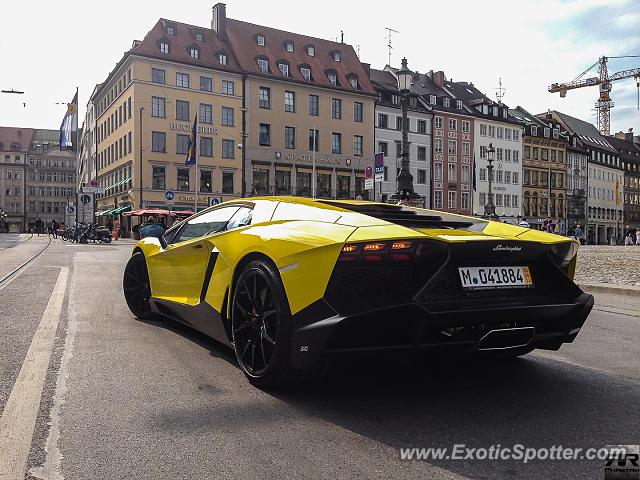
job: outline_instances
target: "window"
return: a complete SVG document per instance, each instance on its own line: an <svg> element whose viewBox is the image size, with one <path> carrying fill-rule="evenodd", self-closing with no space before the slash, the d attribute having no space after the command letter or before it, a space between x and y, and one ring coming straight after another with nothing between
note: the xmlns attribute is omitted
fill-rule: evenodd
<svg viewBox="0 0 640 480"><path fill-rule="evenodd" d="M486 181L487 179L487 169L485 168L480 168L479 175L480 182L481 181Z"/></svg>
<svg viewBox="0 0 640 480"><path fill-rule="evenodd" d="M234 82L225 80L222 80L222 92L223 94L234 95Z"/></svg>
<svg viewBox="0 0 640 480"><path fill-rule="evenodd" d="M511 183L511 172L509 171L505 171L504 174L504 183Z"/></svg>
<svg viewBox="0 0 640 480"><path fill-rule="evenodd" d="M221 122L223 126L234 126L234 109L231 107L224 107L223 105L222 110L222 122Z"/></svg>
<svg viewBox="0 0 640 480"><path fill-rule="evenodd" d="M456 183L457 181L457 165L449 162L448 167L448 182L451 183Z"/></svg>
<svg viewBox="0 0 640 480"><path fill-rule="evenodd" d="M335 154L341 154L341 134L339 133L332 133L332 153Z"/></svg>
<svg viewBox="0 0 640 480"><path fill-rule="evenodd" d="M392 102L395 106L396 105L400 104L400 95L394 94L392 94Z"/></svg>
<svg viewBox="0 0 640 480"><path fill-rule="evenodd" d="M519 172L512 172L512 176L511 174L512 179L512 183L514 184L518 184L519 182ZM516 206L515 203L514 206Z"/></svg>
<svg viewBox="0 0 640 480"><path fill-rule="evenodd" d="M257 62L261 72L264 73L268 73L269 71L269 64L268 60L262 59L257 59Z"/></svg>
<svg viewBox="0 0 640 480"><path fill-rule="evenodd" d="M199 191L203 193L213 193L213 188L212 171L208 170L200 170L200 182Z"/></svg>
<svg viewBox="0 0 640 480"><path fill-rule="evenodd" d="M449 140L448 143L448 154L451 155L456 155L457 151L457 141L453 140Z"/></svg>
<svg viewBox="0 0 640 480"><path fill-rule="evenodd" d="M131 97L128 97L128 118L131 118L132 113L131 102Z"/></svg>
<svg viewBox="0 0 640 480"><path fill-rule="evenodd" d="M497 127L497 138L501 139L502 137L503 139L503 132L504 128L502 127Z"/></svg>
<svg viewBox="0 0 640 480"><path fill-rule="evenodd" d="M461 100L457 100L456 103L456 107L461 110L463 108L463 104Z"/></svg>
<svg viewBox="0 0 640 480"><path fill-rule="evenodd" d="M208 77L200 76L200 89L201 91L205 91L212 92L213 88L213 81L211 77Z"/></svg>
<svg viewBox="0 0 640 480"><path fill-rule="evenodd" d="M496 160L498 161L502 161L503 159L503 149L501 148L496 148Z"/></svg>
<svg viewBox="0 0 640 480"><path fill-rule="evenodd" d="M511 150L505 149L504 154L505 152L505 161L507 162L511 162ZM509 131L508 129L507 131Z"/></svg>
<svg viewBox="0 0 640 480"><path fill-rule="evenodd" d="M232 172L223 172L222 175L222 193L233 194L234 192L234 173Z"/></svg>
<svg viewBox="0 0 640 480"><path fill-rule="evenodd" d="M417 159L420 160L426 160L426 147L422 146L418 146L417 149Z"/></svg>
<svg viewBox="0 0 640 480"><path fill-rule="evenodd" d="M285 111L288 112L295 112L295 92L291 91L285 91L284 99L285 101Z"/></svg>
<svg viewBox="0 0 640 480"><path fill-rule="evenodd" d="M175 103L176 116L176 120L190 121L189 108L189 101L176 100Z"/></svg>
<svg viewBox="0 0 640 480"><path fill-rule="evenodd" d="M359 102L354 102L354 122L363 122L363 104Z"/></svg>
<svg viewBox="0 0 640 480"><path fill-rule="evenodd" d="M259 126L259 145L262 146L270 146L271 142L270 141L270 125L268 124L261 123Z"/></svg>
<svg viewBox="0 0 640 480"><path fill-rule="evenodd" d="M505 139L507 140L511 140L511 138L512 130L510 128L506 128L505 131Z"/></svg>
<svg viewBox="0 0 640 480"><path fill-rule="evenodd" d="M388 115L379 113L378 116L378 127L383 128L387 128L388 126Z"/></svg>
<svg viewBox="0 0 640 480"><path fill-rule="evenodd" d="M235 151L234 149L235 141L231 139L222 139L222 150L221 154L222 158L229 159L231 159L235 158Z"/></svg>
<svg viewBox="0 0 640 480"><path fill-rule="evenodd" d="M160 49L161 53L168 54L169 54L169 43L167 42L160 42Z"/></svg>
<svg viewBox="0 0 640 480"><path fill-rule="evenodd" d="M489 125L488 128L488 136L490 137L494 137L495 135L495 126Z"/></svg>
<svg viewBox="0 0 640 480"><path fill-rule="evenodd" d="M341 100L339 99L332 98L332 118L337 119L341 119Z"/></svg>
<svg viewBox="0 0 640 480"><path fill-rule="evenodd" d="M292 53L294 52L294 43L291 41L287 41L285 47L286 45L286 51Z"/></svg>
<svg viewBox="0 0 640 480"><path fill-rule="evenodd" d="M448 194L448 209L453 210L457 209L457 200L456 196L457 192L455 191L449 191Z"/></svg>
<svg viewBox="0 0 640 480"><path fill-rule="evenodd" d="M199 32L195 32L194 36L195 40L200 42L204 41L204 37L203 33Z"/></svg>
<svg viewBox="0 0 640 480"><path fill-rule="evenodd" d="M278 66L281 73L284 77L288 77L289 75L289 65L284 63L279 63Z"/></svg>
<svg viewBox="0 0 640 480"><path fill-rule="evenodd" d="M165 70L160 69L152 68L152 82L155 83L162 84L166 84L166 74Z"/></svg>
<svg viewBox="0 0 640 480"><path fill-rule="evenodd" d="M300 70L303 77L306 81L310 81L311 79L311 71L309 68L303 67L299 69Z"/></svg>
<svg viewBox="0 0 640 480"><path fill-rule="evenodd" d="M519 130L515 129L513 129L513 140L515 141L519 141Z"/></svg>
<svg viewBox="0 0 640 480"><path fill-rule="evenodd" d="M496 183L503 183L503 171L501 170L494 170L495 175L496 177L495 179Z"/></svg>
<svg viewBox="0 0 640 480"><path fill-rule="evenodd" d="M310 45L306 47L307 56L308 55L312 57L315 56L315 47Z"/></svg>
<svg viewBox="0 0 640 480"><path fill-rule="evenodd" d="M437 181L442 181L443 179L443 163L439 162L435 162L434 165L434 180Z"/></svg>
<svg viewBox="0 0 640 480"><path fill-rule="evenodd" d="M340 62L341 60L341 55L340 51L334 51L332 54L333 60L337 62Z"/></svg>
<svg viewBox="0 0 640 480"><path fill-rule="evenodd" d="M270 89L266 87L260 87L259 90L259 107L262 108L270 109Z"/></svg>
<svg viewBox="0 0 640 480"><path fill-rule="evenodd" d="M363 154L363 137L361 136L355 135L354 138L354 156L362 156Z"/></svg>
<svg viewBox="0 0 640 480"><path fill-rule="evenodd" d="M152 152L161 152L166 153L166 132L161 132L153 131L152 134L152 149L151 147Z"/></svg>
<svg viewBox="0 0 640 480"><path fill-rule="evenodd" d="M435 119L435 128L443 128L443 118L441 117L436 116Z"/></svg>
<svg viewBox="0 0 640 480"><path fill-rule="evenodd" d="M423 134L427 133L426 132L426 121L424 120L419 120L417 121L418 133Z"/></svg>
<svg viewBox="0 0 640 480"><path fill-rule="evenodd" d="M260 194L264 194L268 193L269 189L269 171L268 167L260 165L253 165L253 189L254 193Z"/></svg>
<svg viewBox="0 0 640 480"><path fill-rule="evenodd" d="M176 236L172 239L172 243L176 243L194 239L203 236L208 235L222 231L226 226L232 217L238 210L238 206L230 206L218 208L193 218L177 232Z"/></svg>
<svg viewBox="0 0 640 480"><path fill-rule="evenodd" d="M285 148L288 149L295 149L295 127L285 126Z"/></svg>
<svg viewBox="0 0 640 480"><path fill-rule="evenodd" d="M313 129L309 129L309 150L312 151L319 151L319 131L315 129L315 134L314 136L314 131Z"/></svg>
<svg viewBox="0 0 640 480"><path fill-rule="evenodd" d="M152 96L152 109L151 116L153 117L166 118L166 99L162 97L158 97Z"/></svg>
<svg viewBox="0 0 640 480"><path fill-rule="evenodd" d="M442 207L443 194L442 190L435 190L434 193L434 208L439 209L437 208L441 209Z"/></svg>
<svg viewBox="0 0 640 480"><path fill-rule="evenodd" d="M430 98L429 102L431 105L435 105L436 103L436 96L434 95L430 95L430 97L428 98Z"/></svg>
<svg viewBox="0 0 640 480"><path fill-rule="evenodd" d="M265 44L265 37L262 35L257 35L257 45L260 46L264 46Z"/></svg>
<svg viewBox="0 0 640 480"><path fill-rule="evenodd" d="M162 166L152 166L152 189L157 190L166 190L166 167Z"/></svg>
<svg viewBox="0 0 640 480"><path fill-rule="evenodd" d="M495 194L495 206L500 207L504 206L503 205L503 197L504 195L500 193L496 193L498 194Z"/></svg>
<svg viewBox="0 0 640 480"><path fill-rule="evenodd" d="M388 146L386 142L378 142L378 152L382 153L385 158L388 156Z"/></svg>
<svg viewBox="0 0 640 480"><path fill-rule="evenodd" d="M213 106L210 104L199 104L199 122L207 124L213 124Z"/></svg>
<svg viewBox="0 0 640 480"><path fill-rule="evenodd" d="M353 89L358 89L358 81L357 77L353 76L350 76L348 79L350 84Z"/></svg>
<svg viewBox="0 0 640 480"><path fill-rule="evenodd" d="M533 158L534 160L538 160L538 147L533 147Z"/></svg>
<svg viewBox="0 0 640 480"><path fill-rule="evenodd" d="M176 154L187 154L188 152L189 142L190 138L189 135L180 134L176 134Z"/></svg>
<svg viewBox="0 0 640 480"><path fill-rule="evenodd" d="M337 77L336 73L332 71L327 73L327 77L330 83L335 86L336 84L337 86Z"/></svg>
<svg viewBox="0 0 640 480"><path fill-rule="evenodd" d="M219 53L218 54L218 60L221 65L227 65L228 63L228 59L226 53L221 53L223 52Z"/></svg>
<svg viewBox="0 0 640 480"><path fill-rule="evenodd" d="M457 129L457 120L455 119L449 119L448 123L449 127L449 130L456 131Z"/></svg>
<svg viewBox="0 0 640 480"><path fill-rule="evenodd" d="M200 155L206 157L212 157L213 155L213 139L209 137L200 137Z"/></svg>
<svg viewBox="0 0 640 480"><path fill-rule="evenodd" d="M514 208L518 208L518 195L514 195L516 194L512 195L512 207Z"/></svg>
<svg viewBox="0 0 640 480"><path fill-rule="evenodd" d="M199 48L195 47L190 47L189 50L190 57L194 59L199 59Z"/></svg>
<svg viewBox="0 0 640 480"><path fill-rule="evenodd" d="M439 138L436 138L435 141L434 148L434 152L437 153L443 153L443 139Z"/></svg>
<svg viewBox="0 0 640 480"><path fill-rule="evenodd" d="M309 95L309 115L316 116L320 115L319 114L319 97L316 95Z"/></svg>
<svg viewBox="0 0 640 480"><path fill-rule="evenodd" d="M180 87L189 88L190 84L190 76L189 74L181 73L177 72L179 73L176 73L176 86Z"/></svg>
<svg viewBox="0 0 640 480"><path fill-rule="evenodd" d="M446 97L444 98L443 99L443 106L448 107L450 106L450 99Z"/></svg>
<svg viewBox="0 0 640 480"><path fill-rule="evenodd" d="M189 191L189 183L190 169L186 168L177 168L177 191Z"/></svg>

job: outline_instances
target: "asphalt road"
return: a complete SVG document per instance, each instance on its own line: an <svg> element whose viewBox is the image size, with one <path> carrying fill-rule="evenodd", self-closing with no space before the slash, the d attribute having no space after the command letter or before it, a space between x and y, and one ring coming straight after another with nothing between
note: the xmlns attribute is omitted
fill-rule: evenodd
<svg viewBox="0 0 640 480"><path fill-rule="evenodd" d="M604 461L540 461L453 460L401 461L400 447L449 447L459 443L475 449L502 446L599 448L610 444L640 444L640 319L637 311L612 297L598 295L596 307L576 341L557 352L537 352L512 362L494 363L442 360L413 365L402 361L352 361L334 367L323 381L275 392L262 391L247 384L230 351L203 336L169 321L138 321L128 311L121 292L122 271L132 246L121 241L108 245L70 245L56 239L42 255L0 291L0 432L26 431L25 455L0 450L0 467L9 455L29 478L64 479L327 478L475 478L485 479L540 478L603 478ZM40 388L23 372L39 364L46 372ZM10 416L15 404L26 410L31 397L35 427L24 419L28 415ZM34 239L0 253L25 254ZM45 322L52 332L50 347L34 349L33 344L44 345ZM1 471L0 478L24 478Z"/></svg>

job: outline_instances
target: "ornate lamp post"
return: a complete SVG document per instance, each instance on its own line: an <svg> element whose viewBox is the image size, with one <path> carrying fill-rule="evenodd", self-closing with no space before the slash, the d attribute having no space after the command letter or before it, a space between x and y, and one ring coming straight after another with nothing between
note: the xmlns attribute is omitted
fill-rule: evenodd
<svg viewBox="0 0 640 480"><path fill-rule="evenodd" d="M397 178L397 190L393 197L396 201L406 196L411 200L419 197L414 191L413 184L413 178L409 168L409 152L407 114L409 103L409 96L412 82L413 74L407 67L407 60L403 57L401 69L396 72L401 99L402 115L402 151L400 172Z"/></svg>
<svg viewBox="0 0 640 480"><path fill-rule="evenodd" d="M499 220L498 214L496 214L492 191L493 167L492 163L494 160L495 149L493 147L491 142L487 150L488 162L488 167L487 165L489 184L488 201L484 207L484 216L488 217L493 220Z"/></svg>

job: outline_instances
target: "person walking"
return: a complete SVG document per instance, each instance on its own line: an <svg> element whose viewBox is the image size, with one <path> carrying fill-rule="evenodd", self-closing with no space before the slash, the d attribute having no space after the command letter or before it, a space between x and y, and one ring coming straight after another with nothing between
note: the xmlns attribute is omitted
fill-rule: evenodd
<svg viewBox="0 0 640 480"><path fill-rule="evenodd" d="M580 229L580 225L577 225L574 231L574 238L579 241L582 246L584 243L584 234L581 228Z"/></svg>
<svg viewBox="0 0 640 480"><path fill-rule="evenodd" d="M51 223L51 225L53 236L56 240L57 238L57 231L59 227L59 225L58 223L54 218Z"/></svg>
<svg viewBox="0 0 640 480"><path fill-rule="evenodd" d="M519 226L525 228L530 228L530 224L527 222L526 218L521 218L523 219L519 222Z"/></svg>
<svg viewBox="0 0 640 480"><path fill-rule="evenodd" d="M636 246L640 246L640 228L639 226L636 230L636 243L635 241Z"/></svg>

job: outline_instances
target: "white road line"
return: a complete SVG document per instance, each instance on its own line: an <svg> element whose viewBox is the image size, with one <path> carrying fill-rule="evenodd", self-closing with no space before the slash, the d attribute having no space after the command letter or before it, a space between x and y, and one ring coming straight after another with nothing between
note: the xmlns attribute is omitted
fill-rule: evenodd
<svg viewBox="0 0 640 480"><path fill-rule="evenodd" d="M62 309L69 271L68 267L62 267L47 306L35 334L15 383L0 419L0 480L24 480L26 466L34 429L41 400L42 392Z"/></svg>

